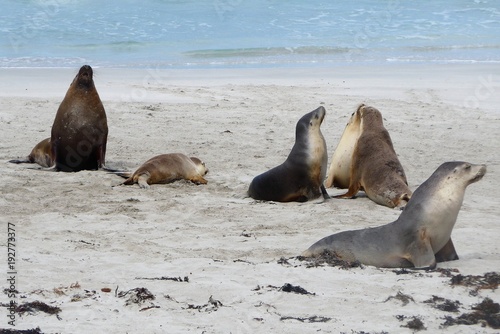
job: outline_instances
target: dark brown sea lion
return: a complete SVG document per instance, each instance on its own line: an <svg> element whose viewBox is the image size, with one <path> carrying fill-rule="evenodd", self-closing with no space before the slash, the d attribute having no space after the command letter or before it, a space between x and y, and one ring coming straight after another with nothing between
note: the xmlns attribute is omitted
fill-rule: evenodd
<svg viewBox="0 0 500 334"><path fill-rule="evenodd" d="M58 109L52 128L51 137L52 153L54 157L56 170L68 172L76 172L82 170L95 170L104 166L108 131L106 114L102 103L95 87L93 79L93 70L89 65L83 65L74 79Z"/></svg>

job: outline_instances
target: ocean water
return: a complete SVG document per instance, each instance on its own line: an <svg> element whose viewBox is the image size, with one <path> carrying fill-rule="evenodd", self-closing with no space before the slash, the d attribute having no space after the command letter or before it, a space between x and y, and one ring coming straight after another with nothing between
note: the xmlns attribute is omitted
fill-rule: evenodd
<svg viewBox="0 0 500 334"><path fill-rule="evenodd" d="M72 67L87 63L93 66L123 67L192 68L228 67L329 66L364 63L438 62L500 62L500 0L441 0L429 1L391 0L325 1L281 0L208 0L141 0L2 0L2 10L0 14L0 67Z"/></svg>

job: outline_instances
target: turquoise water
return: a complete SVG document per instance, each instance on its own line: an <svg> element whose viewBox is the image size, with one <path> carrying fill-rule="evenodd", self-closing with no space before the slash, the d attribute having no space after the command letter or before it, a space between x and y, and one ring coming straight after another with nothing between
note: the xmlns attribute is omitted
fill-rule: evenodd
<svg viewBox="0 0 500 334"><path fill-rule="evenodd" d="M329 2L293 0L288 1L266 0L245 1L241 0L186 1L152 0L135 1L101 0L3 0L0 16L0 67L72 67L87 63L94 66L180 68L310 66L329 66L358 63L449 62L500 62L500 0L375 1L371 0Z"/></svg>

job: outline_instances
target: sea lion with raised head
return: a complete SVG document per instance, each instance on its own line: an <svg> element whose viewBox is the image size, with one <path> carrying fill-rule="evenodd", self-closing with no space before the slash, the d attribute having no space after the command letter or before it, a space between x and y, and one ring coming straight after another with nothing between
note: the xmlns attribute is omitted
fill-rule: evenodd
<svg viewBox="0 0 500 334"><path fill-rule="evenodd" d="M205 163L196 157L189 157L180 153L172 153L170 154L164 154L153 157L140 166L134 173L122 172L114 172L118 175L128 179L121 184L128 185L138 183L141 188L149 188L151 184L165 184L184 179L192 182L196 184L207 184L207 180L202 177L208 173Z"/></svg>
<svg viewBox="0 0 500 334"><path fill-rule="evenodd" d="M352 198L362 189L370 199L378 204L390 207L404 207L412 195L412 191L409 189L406 177L402 166L395 152L390 135L383 125L383 121L381 113L376 109L372 107L361 105L356 112L356 117L360 118L359 130L359 134L354 148L350 167L348 191L345 194L334 196L336 198Z"/></svg>
<svg viewBox="0 0 500 334"><path fill-rule="evenodd" d="M15 163L36 163L43 167L52 167L54 164L54 158L52 153L51 146L50 138L46 138L38 143L32 150L28 156L23 160L11 160L8 162Z"/></svg>
<svg viewBox="0 0 500 334"><path fill-rule="evenodd" d="M464 198L465 191L467 186L480 180L486 173L486 165L475 165L465 162L446 162L441 165L426 181L415 190L411 199L396 221L379 227L341 232L321 239L306 250L302 255L306 257L319 256L326 251L335 255L346 261L358 261L364 264L379 267L401 267L434 268L437 262L456 260L458 256L451 240L451 234Z"/></svg>
<svg viewBox="0 0 500 334"><path fill-rule="evenodd" d="M345 189L349 187L352 158L355 146L359 136L361 119L358 107L358 111L354 112L345 128L343 133L332 157L325 185L326 188L335 187Z"/></svg>
<svg viewBox="0 0 500 334"><path fill-rule="evenodd" d="M303 202L319 197L322 193L325 200L329 197L323 185L327 167L327 152L326 143L320 129L320 126L325 116L326 111L322 106L305 115L297 122L295 143L289 155L284 163L266 172L255 177L250 184L248 191L248 195L257 200L285 202L296 201Z"/></svg>
<svg viewBox="0 0 500 334"><path fill-rule="evenodd" d="M83 170L95 170L104 166L108 131L106 114L104 108L94 84L92 67L84 64L80 69L70 86L56 114L51 133L51 146L55 161L55 169L59 171L72 172Z"/></svg>

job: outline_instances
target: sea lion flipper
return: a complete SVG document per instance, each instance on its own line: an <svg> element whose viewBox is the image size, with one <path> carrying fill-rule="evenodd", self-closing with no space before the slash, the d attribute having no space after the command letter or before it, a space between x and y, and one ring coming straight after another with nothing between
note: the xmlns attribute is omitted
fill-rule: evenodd
<svg viewBox="0 0 500 334"><path fill-rule="evenodd" d="M435 258L437 262L442 262L449 261L458 260L459 258L454 247L454 245L451 239L451 237L448 242L435 254Z"/></svg>
<svg viewBox="0 0 500 334"><path fill-rule="evenodd" d="M321 185L320 189L324 199L326 200L331 199L331 198L326 190L324 185Z"/></svg>
<svg viewBox="0 0 500 334"><path fill-rule="evenodd" d="M356 184L352 184L350 185L348 190L345 194L339 195L334 196L334 198L354 198L355 195L359 192L360 188L360 184L358 183Z"/></svg>
<svg viewBox="0 0 500 334"><path fill-rule="evenodd" d="M419 234L415 241L410 245L408 250L410 255L409 261L411 261L416 269L434 269L436 266L436 261L434 253L427 231L424 229L420 231L419 230Z"/></svg>
<svg viewBox="0 0 500 334"><path fill-rule="evenodd" d="M18 164L25 163L33 163L27 159L21 160L13 159L15 160L10 160L7 162L12 163Z"/></svg>
<svg viewBox="0 0 500 334"><path fill-rule="evenodd" d="M197 185L203 184L207 184L209 182L205 179L200 175L199 175L197 176L196 176L190 179L191 182Z"/></svg>
<svg viewBox="0 0 500 334"><path fill-rule="evenodd" d="M148 181L150 177L150 175L148 174L141 174L137 179L137 183L139 184L140 188L147 189L151 188L150 187L149 183L148 185Z"/></svg>

